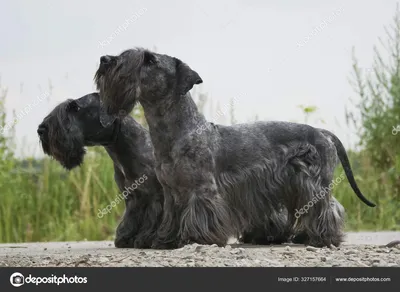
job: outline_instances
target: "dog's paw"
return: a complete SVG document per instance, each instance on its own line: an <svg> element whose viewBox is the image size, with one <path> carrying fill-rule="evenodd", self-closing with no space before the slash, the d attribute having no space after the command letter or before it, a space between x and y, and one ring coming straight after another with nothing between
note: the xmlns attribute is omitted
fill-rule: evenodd
<svg viewBox="0 0 400 292"><path fill-rule="evenodd" d="M134 242L134 248L143 249L148 249L152 248L152 240L148 238L137 238Z"/></svg>
<svg viewBox="0 0 400 292"><path fill-rule="evenodd" d="M134 246L135 238L128 238L120 237L115 239L114 244L116 248L134 248Z"/></svg>
<svg viewBox="0 0 400 292"><path fill-rule="evenodd" d="M175 249L179 247L179 246L178 242L174 241L166 241L158 239L154 239L151 246L152 249Z"/></svg>
<svg viewBox="0 0 400 292"><path fill-rule="evenodd" d="M309 238L307 234L305 233L301 233L294 235L292 239L291 238L292 243L297 244L301 244L308 245L309 241Z"/></svg>

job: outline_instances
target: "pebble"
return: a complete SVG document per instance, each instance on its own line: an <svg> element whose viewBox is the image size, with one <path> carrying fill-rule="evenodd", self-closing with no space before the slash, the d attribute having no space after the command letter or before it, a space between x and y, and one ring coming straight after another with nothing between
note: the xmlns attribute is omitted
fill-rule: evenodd
<svg viewBox="0 0 400 292"><path fill-rule="evenodd" d="M320 250L321 249L311 246L307 246L306 249L308 251L316 252Z"/></svg>
<svg viewBox="0 0 400 292"><path fill-rule="evenodd" d="M295 253L291 251L284 251L283 254L286 255L290 256L295 255Z"/></svg>
<svg viewBox="0 0 400 292"><path fill-rule="evenodd" d="M379 263L380 261L380 259L372 259L372 263Z"/></svg>
<svg viewBox="0 0 400 292"><path fill-rule="evenodd" d="M199 245L200 246L196 246L194 250L195 252L199 252L203 250L203 247Z"/></svg>

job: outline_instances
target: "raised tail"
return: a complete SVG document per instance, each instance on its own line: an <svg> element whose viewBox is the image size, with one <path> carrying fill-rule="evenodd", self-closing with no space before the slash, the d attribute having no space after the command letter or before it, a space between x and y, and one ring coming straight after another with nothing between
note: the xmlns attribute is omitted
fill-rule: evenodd
<svg viewBox="0 0 400 292"><path fill-rule="evenodd" d="M326 130L322 129L320 129L321 132L331 138L336 148L337 152L337 154L344 169L347 178L353 190L359 199L367 205L371 207L375 207L376 205L368 200L361 192L354 178L350 163L345 149L338 137L337 137L332 133Z"/></svg>

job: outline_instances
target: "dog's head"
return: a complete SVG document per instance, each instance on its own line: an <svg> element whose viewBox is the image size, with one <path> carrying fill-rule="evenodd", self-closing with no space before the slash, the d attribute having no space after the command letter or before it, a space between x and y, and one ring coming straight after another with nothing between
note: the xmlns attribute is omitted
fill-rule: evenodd
<svg viewBox="0 0 400 292"><path fill-rule="evenodd" d="M146 103L153 103L162 99L178 97L186 94L195 84L199 84L203 82L199 75L179 59L165 55L158 54L144 49L129 49L117 56L102 56L100 59L100 65L96 73L94 78L106 111L110 116L124 115L130 113L137 102ZM108 121L103 121L106 126Z"/></svg>
<svg viewBox="0 0 400 292"><path fill-rule="evenodd" d="M96 93L92 93L77 99L70 99L56 106L49 115L45 117L43 121L39 126L37 131L44 153L56 159L64 167L69 170L80 165L83 161L85 153L85 146L106 145L112 142L115 137L116 125L105 128L100 122L100 118L106 114L101 111L99 95Z"/></svg>

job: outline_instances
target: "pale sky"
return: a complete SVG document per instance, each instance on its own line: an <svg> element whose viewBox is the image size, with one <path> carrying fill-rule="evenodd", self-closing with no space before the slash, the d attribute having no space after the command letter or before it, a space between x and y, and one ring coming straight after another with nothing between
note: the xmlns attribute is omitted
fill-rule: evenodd
<svg viewBox="0 0 400 292"><path fill-rule="evenodd" d="M396 0L347 1L294 0L278 1L264 0L234 1L188 0L156 1L116 0L112 1L86 0L55 1L47 0L15 0L2 1L0 13L0 64L1 88L8 87L7 113L16 112L46 95L50 81L53 89L50 96L36 106L16 124L17 145L20 153L28 155L41 153L36 132L37 126L55 105L68 98L77 98L95 90L93 78L100 56L106 54L115 54L132 47L157 48L157 52L171 55L184 61L201 76L204 82L197 90L207 93L214 103L224 107L232 98L236 100L236 114L238 122L247 122L257 116L262 120L272 120L303 121L303 114L297 105L312 105L319 108L316 117L323 118L327 124L310 122L310 124L332 130L349 148L357 139L356 133L345 125L345 106L352 107L349 98L358 99L347 79L351 74L351 50L354 45L361 66L366 70L372 66L373 48L384 35L384 25L390 25L396 8ZM325 20L325 26L305 42L305 38ZM113 39L102 48L99 43L113 35ZM118 27L125 24L125 28L114 34Z"/></svg>

